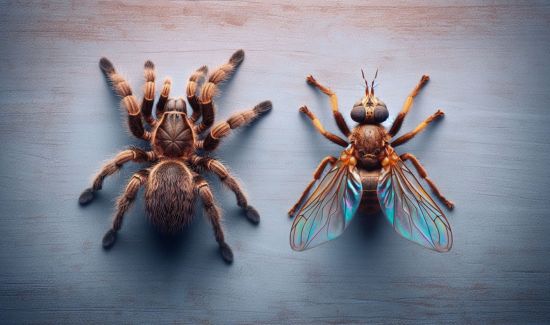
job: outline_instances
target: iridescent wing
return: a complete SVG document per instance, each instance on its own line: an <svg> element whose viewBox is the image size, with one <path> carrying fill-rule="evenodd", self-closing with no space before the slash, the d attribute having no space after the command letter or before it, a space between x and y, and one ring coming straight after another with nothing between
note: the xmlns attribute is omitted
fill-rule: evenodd
<svg viewBox="0 0 550 325"><path fill-rule="evenodd" d="M343 233L353 217L360 203L362 192L361 180L356 168L339 160L331 170L326 174L312 194L308 198L293 223L290 235L290 244L293 249L299 251L305 250L311 248L328 241L334 239Z"/></svg>
<svg viewBox="0 0 550 325"><path fill-rule="evenodd" d="M407 166L396 156L397 160L384 167L378 183L377 192L380 204L387 218L397 232L405 238L431 249L441 252L449 251L452 245L452 234L449 223L441 210L423 188Z"/></svg>

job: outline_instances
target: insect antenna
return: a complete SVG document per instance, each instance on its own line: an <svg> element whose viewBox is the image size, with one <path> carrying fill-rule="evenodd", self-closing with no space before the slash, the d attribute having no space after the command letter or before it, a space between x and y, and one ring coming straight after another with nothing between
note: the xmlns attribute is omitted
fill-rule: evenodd
<svg viewBox="0 0 550 325"><path fill-rule="evenodd" d="M362 68L361 69L362 77L365 83L366 89L365 88L365 93L368 97L369 89L369 85L367 80L366 80L364 72Z"/></svg>
<svg viewBox="0 0 550 325"><path fill-rule="evenodd" d="M374 77L371 84L371 95L374 95L374 83L377 77L378 73L378 67L375 73Z"/></svg>

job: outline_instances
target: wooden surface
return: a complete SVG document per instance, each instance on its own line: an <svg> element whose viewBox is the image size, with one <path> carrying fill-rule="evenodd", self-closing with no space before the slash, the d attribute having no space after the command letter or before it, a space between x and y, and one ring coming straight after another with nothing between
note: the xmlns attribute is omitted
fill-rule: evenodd
<svg viewBox="0 0 550 325"><path fill-rule="evenodd" d="M262 2L220 2L164 3L8 1L0 3L0 132L2 141L0 161L0 316L2 322L97 323L374 323L542 323L550 321L550 216L549 189L550 67L550 7L543 1L468 1L456 7L444 1L394 2L380 1L367 4L309 2L270 4ZM97 65L100 56L108 56L141 96L142 64L147 58L156 62L159 79L169 74L174 79L172 95L183 95L187 76L201 64L220 65L239 47L246 50L246 60L218 99L218 118L271 98L275 109L263 119L226 140L215 156L225 161L243 182L253 204L263 215L258 228L247 222L235 205L233 195L212 179L217 197L224 209L227 238L234 250L236 263L227 267L220 258L209 226L201 216L177 238L162 238L147 224L141 197L127 216L115 248L107 252L101 248L101 239L110 224L114 201L137 166L129 165L117 176L108 179L98 199L87 208L78 207L77 198L104 161L129 145L142 145L122 128L124 118ZM329 129L337 133L327 98L305 84L305 76L310 72L337 92L345 117L363 90L360 67L372 75L377 66L380 70L377 91L394 116L420 75L428 72L433 80L419 96L402 130L409 130L439 107L445 109L447 117L398 151L416 153L445 194L456 202L456 210L448 215L456 239L452 252L440 255L401 239L381 216L357 216L342 238L307 252L292 252L287 241L291 222L285 214L306 185L317 163L327 154L338 155L339 148L323 139L296 109L307 103Z"/></svg>

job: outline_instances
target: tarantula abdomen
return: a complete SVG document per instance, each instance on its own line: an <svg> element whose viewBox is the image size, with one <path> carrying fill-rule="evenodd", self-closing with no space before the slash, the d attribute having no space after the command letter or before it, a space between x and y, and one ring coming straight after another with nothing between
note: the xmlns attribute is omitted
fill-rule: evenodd
<svg viewBox="0 0 550 325"><path fill-rule="evenodd" d="M145 206L150 221L161 233L175 233L179 231L192 220L195 201L194 181L192 173L184 163L174 160L168 160L160 163L154 166L149 175L145 190Z"/></svg>

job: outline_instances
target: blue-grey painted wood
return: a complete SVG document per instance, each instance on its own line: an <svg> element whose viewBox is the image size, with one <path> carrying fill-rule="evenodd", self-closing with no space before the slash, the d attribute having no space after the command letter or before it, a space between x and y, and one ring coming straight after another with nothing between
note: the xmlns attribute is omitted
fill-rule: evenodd
<svg viewBox="0 0 550 325"><path fill-rule="evenodd" d="M3 148L0 160L0 311L2 322L96 323L100 322L269 323L541 323L550 321L550 219L548 193L550 184L549 103L550 8L544 1L468 2L456 6L440 1L359 4L309 1L299 3L227 2L154 3L153 2L1 2L0 7L0 132ZM173 95L183 95L187 76L201 64L221 64L238 47L246 50L246 60L218 99L218 119L268 98L275 103L272 113L226 140L217 154L244 183L252 203L263 215L258 228L247 222L236 207L233 196L211 179L224 212L228 240L235 252L235 264L227 267L220 258L209 225L200 217L177 238L160 238L146 222L141 197L127 216L115 248L107 252L101 248L101 239L110 224L114 201L137 166L126 166L120 175L108 179L98 199L85 209L78 206L77 197L103 162L128 145L141 145L123 130L124 117L97 66L98 58L107 55L128 78L138 94L142 83L142 64L147 58L156 62L159 79L169 74L173 79ZM422 73L429 73L433 80L419 96L403 127L407 131L441 106L448 115L399 150L416 154L445 194L456 202L456 210L448 214L456 238L453 251L439 255L398 237L382 216L358 216L342 238L307 252L292 252L287 241L291 222L285 215L305 186L318 162L327 154L338 155L339 148L323 139L296 109L307 103L329 129L336 132L327 98L305 84L305 76L311 73L336 91L345 114L363 91L359 68L371 73L380 68L378 94L386 101L393 117Z"/></svg>

